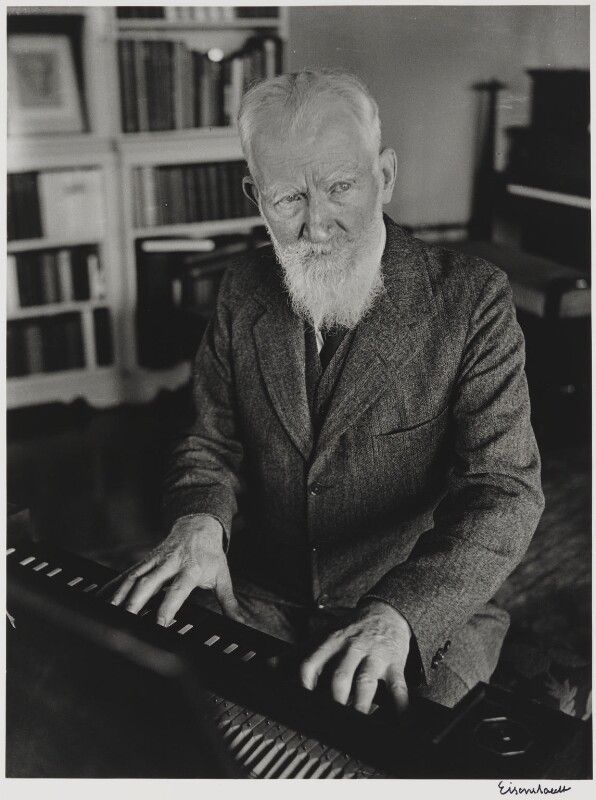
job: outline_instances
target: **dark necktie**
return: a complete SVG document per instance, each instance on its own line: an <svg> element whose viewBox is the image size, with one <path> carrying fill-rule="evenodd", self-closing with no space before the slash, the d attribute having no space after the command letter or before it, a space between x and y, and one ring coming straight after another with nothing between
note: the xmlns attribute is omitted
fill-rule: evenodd
<svg viewBox="0 0 596 800"><path fill-rule="evenodd" d="M323 341L323 345L319 354L322 370L324 372L341 343L347 331L345 328L337 328L330 331L322 331Z"/></svg>

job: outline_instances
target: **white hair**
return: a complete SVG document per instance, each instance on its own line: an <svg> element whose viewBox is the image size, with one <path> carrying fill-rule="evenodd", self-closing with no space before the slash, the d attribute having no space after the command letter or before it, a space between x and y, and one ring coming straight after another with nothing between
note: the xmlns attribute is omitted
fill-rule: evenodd
<svg viewBox="0 0 596 800"><path fill-rule="evenodd" d="M377 104L367 88L356 76L344 71L328 69L317 69L283 74L256 84L248 90L241 100L238 116L238 125L242 149L251 171L251 139L258 125L268 118L268 110L274 107L282 107L287 116L290 129L305 120L319 116L325 100L332 100L341 97L355 114L370 136L371 146L379 153L381 141L380 119Z"/></svg>

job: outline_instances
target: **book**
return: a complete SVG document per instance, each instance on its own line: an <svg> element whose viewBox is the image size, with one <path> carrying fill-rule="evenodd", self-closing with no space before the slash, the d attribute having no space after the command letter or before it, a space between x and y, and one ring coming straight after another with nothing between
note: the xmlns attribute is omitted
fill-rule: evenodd
<svg viewBox="0 0 596 800"><path fill-rule="evenodd" d="M6 332L6 366L7 378L19 377L28 374L28 369L23 334L23 322L8 322Z"/></svg>
<svg viewBox="0 0 596 800"><path fill-rule="evenodd" d="M114 359L113 350L113 341L111 329L111 320L109 308L97 308L93 310L93 320L95 347L96 364L99 366L108 366L112 364Z"/></svg>
<svg viewBox="0 0 596 800"><path fill-rule="evenodd" d="M148 54L147 47L148 43L143 41L133 40L134 71L136 87L137 107L137 118L138 120L137 131L149 131L149 117L148 104L146 63Z"/></svg>
<svg viewBox="0 0 596 800"><path fill-rule="evenodd" d="M92 240L103 235L104 212L102 174L100 169L73 169L44 172L39 175L39 191L44 234L48 237L61 239L84 238Z"/></svg>
<svg viewBox="0 0 596 800"><path fill-rule="evenodd" d="M41 265L42 293L43 302L47 304L58 303L60 299L58 281L58 273L54 251L47 251L40 254Z"/></svg>
<svg viewBox="0 0 596 800"><path fill-rule="evenodd" d="M44 362L41 321L29 320L23 326L23 340L26 368L26 374L32 374L44 372Z"/></svg>
<svg viewBox="0 0 596 800"><path fill-rule="evenodd" d="M120 74L121 108L122 122L122 128L124 132L134 132L139 130L139 123L137 111L137 100L135 70L134 47L134 42L127 40L119 40L118 45L118 55Z"/></svg>
<svg viewBox="0 0 596 800"><path fill-rule="evenodd" d="M73 295L74 300L79 301L90 300L90 294L89 271L88 269L86 248L80 247L71 249L71 262L72 268L71 273L72 277Z"/></svg>
<svg viewBox="0 0 596 800"><path fill-rule="evenodd" d="M22 172L8 174L8 220L9 226L8 239L20 239L39 238L43 236L42 219L41 215L37 172Z"/></svg>
<svg viewBox="0 0 596 800"><path fill-rule="evenodd" d="M13 254L8 254L6 264L7 268L6 287L6 307L8 316L19 309L21 304L20 302L18 281L17 272L17 257Z"/></svg>
<svg viewBox="0 0 596 800"><path fill-rule="evenodd" d="M94 250L88 250L86 253L87 266L89 277L90 299L97 300L105 299L106 295L106 287L105 274L101 267L98 253Z"/></svg>
<svg viewBox="0 0 596 800"><path fill-rule="evenodd" d="M60 298L62 302L72 302L74 298L71 257L69 249L63 248L57 252L57 264L60 292Z"/></svg>

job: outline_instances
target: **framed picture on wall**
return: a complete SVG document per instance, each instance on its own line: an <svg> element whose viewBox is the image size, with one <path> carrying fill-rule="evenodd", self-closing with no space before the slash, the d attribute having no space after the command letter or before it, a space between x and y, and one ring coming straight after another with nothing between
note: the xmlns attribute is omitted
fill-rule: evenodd
<svg viewBox="0 0 596 800"><path fill-rule="evenodd" d="M31 135L48 133L81 132L84 126L80 99L70 41L67 35L15 34L8 37L8 135Z"/></svg>

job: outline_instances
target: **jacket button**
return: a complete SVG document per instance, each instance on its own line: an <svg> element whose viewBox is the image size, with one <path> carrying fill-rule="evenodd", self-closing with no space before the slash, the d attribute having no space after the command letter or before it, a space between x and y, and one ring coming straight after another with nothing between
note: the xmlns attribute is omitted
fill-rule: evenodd
<svg viewBox="0 0 596 800"><path fill-rule="evenodd" d="M310 495L315 496L319 495L323 490L323 486L319 483L314 483L310 484L309 491Z"/></svg>
<svg viewBox="0 0 596 800"><path fill-rule="evenodd" d="M436 670L438 666L439 662L437 656L434 656L431 661L431 668Z"/></svg>
<svg viewBox="0 0 596 800"><path fill-rule="evenodd" d="M329 597L328 594L323 593L318 597L316 601L317 605L318 608L323 609L327 605L329 601Z"/></svg>
<svg viewBox="0 0 596 800"><path fill-rule="evenodd" d="M451 645L451 641L449 640L447 640L444 645L443 650L445 652L447 652L449 649Z"/></svg>

